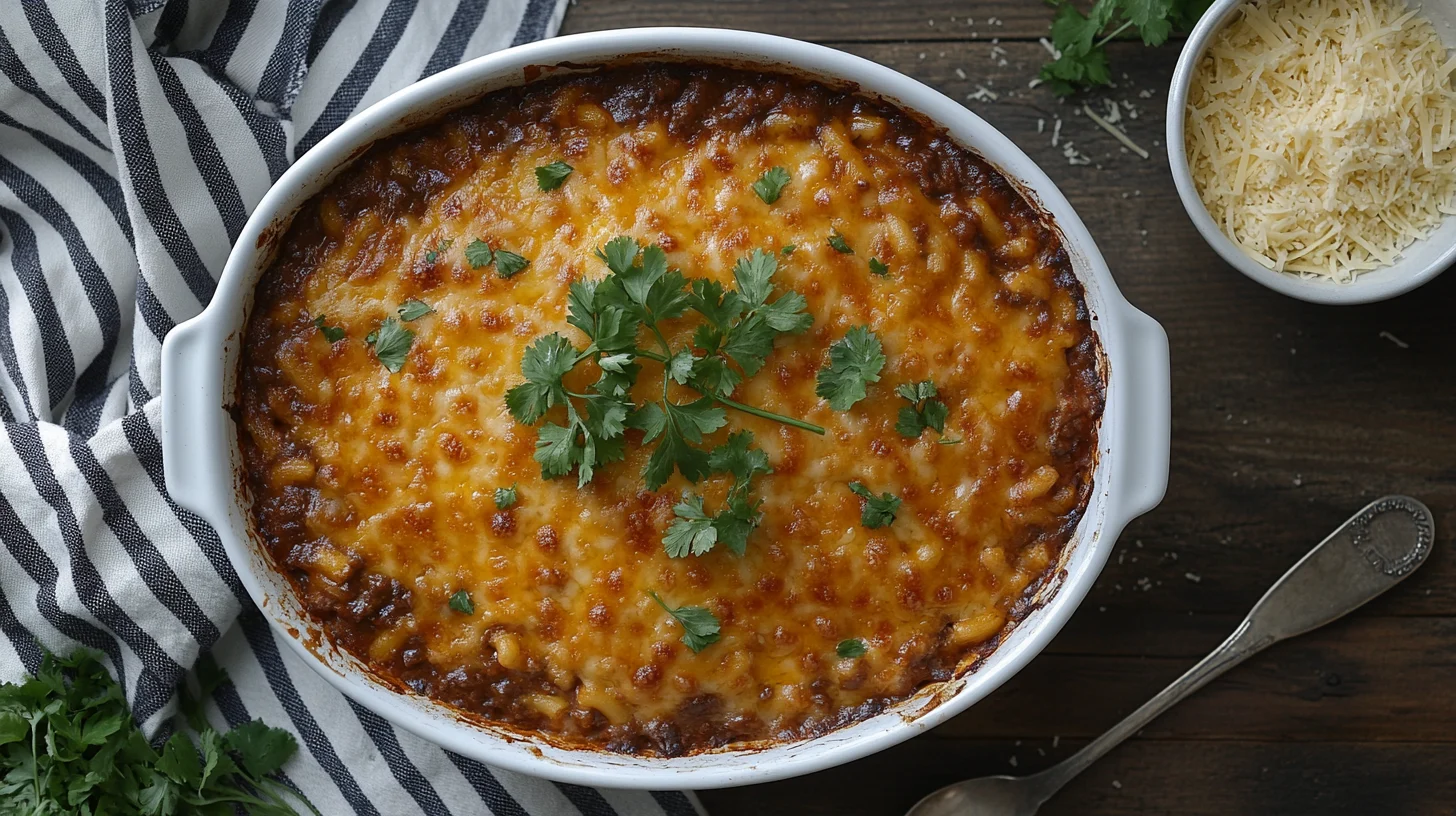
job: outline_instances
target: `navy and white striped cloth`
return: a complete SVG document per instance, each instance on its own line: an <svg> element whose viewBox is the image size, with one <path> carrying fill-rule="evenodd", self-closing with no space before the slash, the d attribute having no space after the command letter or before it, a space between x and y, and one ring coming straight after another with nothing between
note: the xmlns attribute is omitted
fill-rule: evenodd
<svg viewBox="0 0 1456 816"><path fill-rule="evenodd" d="M219 726L257 718L294 731L302 748L285 773L325 814L456 814L688 816L698 810L690 795L596 790L552 783L484 767L403 732L338 694L281 644L243 591L211 528L170 501L164 490L159 427L159 350L168 330L203 309L250 209L291 162L355 112L406 84L473 56L556 33L567 0L0 0L0 549L0 681L14 681L38 665L42 647L64 654L80 643L105 653L148 733L166 731L176 689L200 655L210 653L232 678L214 696L209 714Z"/></svg>

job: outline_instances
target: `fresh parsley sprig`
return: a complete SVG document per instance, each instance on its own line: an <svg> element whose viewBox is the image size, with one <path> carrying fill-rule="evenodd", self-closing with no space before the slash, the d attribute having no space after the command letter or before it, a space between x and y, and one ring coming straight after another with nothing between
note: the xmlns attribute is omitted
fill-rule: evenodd
<svg viewBox="0 0 1456 816"><path fill-rule="evenodd" d="M452 610L465 615L473 615L475 609L472 598L468 590L460 589L451 595L448 601L448 607Z"/></svg>
<svg viewBox="0 0 1456 816"><path fill-rule="evenodd" d="M850 491L864 499L861 521L864 527L872 529L888 526L893 523L901 504L901 499L887 492L877 496L860 482L855 481L848 484Z"/></svg>
<svg viewBox="0 0 1456 816"><path fill-rule="evenodd" d="M327 342L331 344L339 341L345 338L346 334L345 330L341 327L327 325L327 319L326 315L318 315L313 322L314 326L321 332Z"/></svg>
<svg viewBox="0 0 1456 816"><path fill-rule="evenodd" d="M780 196L784 187L790 183L791 177L787 170L780 166L775 166L763 174L752 186L753 192L765 203L770 205L776 202Z"/></svg>
<svg viewBox="0 0 1456 816"><path fill-rule="evenodd" d="M680 639L693 653L698 653L719 640L721 626L719 621L711 611L703 607L687 606L674 608L665 603L657 593L649 590L647 594L683 628L684 633Z"/></svg>
<svg viewBox="0 0 1456 816"><path fill-rule="evenodd" d="M527 268L531 261L516 253L502 249L493 249L483 240L476 237L465 249L465 258L474 270L495 264L498 278L508 279Z"/></svg>
<svg viewBox="0 0 1456 816"><path fill-rule="evenodd" d="M725 291L721 284L705 280L688 281L681 271L669 267L665 252L658 246L641 247L630 237L620 236L595 253L610 269L607 278L573 283L568 294L568 322L591 341L580 351L560 333L541 337L528 348L521 363L525 382L506 393L507 407L516 421L533 425L554 407L565 407L567 424L548 421L539 429L536 456L545 478L557 478L576 469L580 486L590 481L597 466L623 459L626 428L642 430L644 444L657 444L642 474L650 490L658 490L676 470L692 483L711 473L709 452L701 448L704 437L726 424L725 407L822 434L819 426L735 401L729 396L743 378L759 372L779 333L805 331L812 321L801 295L789 291L771 301L776 258L760 250L734 267L736 289ZM683 317L691 309L706 319L693 336L693 346L706 353L700 357L688 348L673 349L660 326L663 322ZM630 395L641 368L639 359L665 366L661 398L637 406ZM602 371L590 394L568 391L562 379L579 364L591 359ZM669 396L671 383L687 386L703 396L691 402L677 402ZM638 337L645 330L661 351L638 346Z"/></svg>
<svg viewBox="0 0 1456 816"><path fill-rule="evenodd" d="M415 332L404 328L394 317L386 317L377 329L365 337L366 343L374 348L376 357L384 367L392 373L398 373L402 368L407 358L415 336Z"/></svg>
<svg viewBox="0 0 1456 816"><path fill-rule="evenodd" d="M675 520L669 527L663 540L666 553L674 558L706 554L719 542L739 557L745 554L749 536L762 520L760 510L763 500L750 498L753 478L773 472L764 451L753 447L753 433L746 430L730 435L728 440L711 451L708 464L712 473L733 475L733 481L722 507L717 513L709 515L704 508L704 497L687 492L681 502L674 507Z"/></svg>
<svg viewBox="0 0 1456 816"><path fill-rule="evenodd" d="M571 165L559 160L546 165L535 168L535 176L540 190L544 192L553 191L559 188L571 174L574 169Z"/></svg>
<svg viewBox="0 0 1456 816"><path fill-rule="evenodd" d="M909 438L919 438L928 427L943 435L949 408L938 396L938 391L933 381L925 380L914 383L903 383L896 387L895 393L911 404L900 408L895 429L903 436Z"/></svg>
<svg viewBox="0 0 1456 816"><path fill-rule="evenodd" d="M494 492L493 496L494 502L498 510L505 510L514 506L518 500L518 484L514 483L508 487L498 487Z"/></svg>
<svg viewBox="0 0 1456 816"><path fill-rule="evenodd" d="M134 724L120 685L112 679L96 654L82 649L68 657L45 654L36 676L18 684L0 684L0 812L20 814L107 813L161 815L233 813L236 808L260 816L296 816L295 802L317 815L315 807L278 779L276 773L298 748L292 734L252 720L222 734L213 729L202 714L201 704L183 688L180 708L198 740L176 731L157 751ZM204 697L227 678L205 655L198 663L197 675Z"/></svg>
<svg viewBox="0 0 1456 816"><path fill-rule="evenodd" d="M442 239L437 245L426 252L425 257L426 262L433 264L453 245L453 239Z"/></svg>
<svg viewBox="0 0 1456 816"><path fill-rule="evenodd" d="M1157 46L1165 42L1174 30L1188 31L1211 4L1211 0L1097 0L1086 15L1069 0L1047 0L1056 10L1051 29L1051 40L1055 53L1054 59L1042 67L1040 77L1059 96L1069 95L1081 88L1110 84L1112 76L1105 49L1107 43L1130 29L1134 29L1147 46Z"/></svg>
<svg viewBox="0 0 1456 816"><path fill-rule="evenodd" d="M880 339L867 326L855 326L848 330L845 336L830 346L830 363L817 374L816 394L826 399L833 410L845 411L867 396L867 385L879 381L881 371L886 361Z"/></svg>

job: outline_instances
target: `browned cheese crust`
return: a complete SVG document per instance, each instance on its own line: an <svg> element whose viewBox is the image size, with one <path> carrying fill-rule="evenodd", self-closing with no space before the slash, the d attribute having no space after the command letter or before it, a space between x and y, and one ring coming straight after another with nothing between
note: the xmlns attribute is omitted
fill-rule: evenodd
<svg viewBox="0 0 1456 816"><path fill-rule="evenodd" d="M1089 498L1103 394L1095 335L1068 257L1048 219L983 160L891 105L784 76L686 64L615 68L494 93L435 123L377 144L299 212L260 284L244 342L237 407L255 530L330 638L387 677L475 717L615 751L677 755L736 742L804 738L870 716L927 684L973 669L1027 610L1029 594L1053 572ZM781 335L765 369L739 387L734 398L825 426L823 437L734 411L710 444L741 428L752 430L775 472L754 482L765 515L741 559L721 547L701 557L669 559L661 541L686 482L678 474L658 493L645 491L640 431L628 431L628 454L579 491L573 477L544 481L532 456L537 432L512 420L503 403L529 342L553 330L586 345L565 319L568 284L607 273L592 251L618 234L661 245L684 274L732 283L731 265L757 248L798 247L781 259L776 285L803 293L815 323L804 335ZM865 401L836 413L814 391L830 345L858 324L877 332L888 361ZM950 411L944 438L930 430L914 440L898 434L896 384L933 379ZM426 301L435 312L406 325L418 335L400 372L387 372L364 339L409 298ZM721 620L722 640L695 655L680 642L681 628L645 594L653 589L671 604L707 606ZM531 266L509 280L466 262L463 249L476 238L527 257ZM850 480L904 499L893 525L867 530ZM771 207L750 186L772 166L786 167L793 179ZM576 168L560 190L540 192L533 169L560 159ZM861 637L869 649L861 658L837 658L837 642ZM492 491L516 482L520 503L497 511ZM348 336L331 345L312 322L321 314ZM474 615L451 610L447 600L461 588L472 593ZM698 484L711 504L722 500L725 476ZM843 255L825 244L836 228L856 253ZM872 256L890 267L884 278L867 271ZM638 389L662 388L645 371Z"/></svg>

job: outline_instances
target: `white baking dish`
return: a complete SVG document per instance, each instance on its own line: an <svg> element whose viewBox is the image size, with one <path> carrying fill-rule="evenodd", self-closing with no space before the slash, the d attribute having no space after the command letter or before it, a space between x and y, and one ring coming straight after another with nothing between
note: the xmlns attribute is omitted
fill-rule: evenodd
<svg viewBox="0 0 1456 816"><path fill-rule="evenodd" d="M394 723L464 755L513 770L578 784L623 788L707 788L763 782L825 769L889 747L951 718L990 693L1030 661L1061 629L1093 584L1127 521L1157 505L1166 487L1170 423L1168 343L1160 325L1125 302L1085 226L1046 175L1006 137L951 99L889 68L829 48L762 34L710 29L660 28L581 34L514 48L445 71L388 97L347 122L299 160L267 193L243 230L207 310L169 333L163 348L163 440L167 486L174 499L215 526L243 583L281 635L303 659L347 695ZM842 87L848 83L923 116L996 166L1053 217L1080 279L1105 355L1107 386L1093 496L1073 541L1064 551L1060 572L1041 590L1037 607L978 669L950 683L938 684L875 717L811 740L672 758L635 757L561 746L541 737L467 722L441 705L378 681L357 659L330 646L251 534L236 429L226 408L234 399L239 343L256 282L271 260L271 250L296 210L374 140L418 125L489 91L525 83L543 66L600 64L636 57L725 63L775 68Z"/></svg>

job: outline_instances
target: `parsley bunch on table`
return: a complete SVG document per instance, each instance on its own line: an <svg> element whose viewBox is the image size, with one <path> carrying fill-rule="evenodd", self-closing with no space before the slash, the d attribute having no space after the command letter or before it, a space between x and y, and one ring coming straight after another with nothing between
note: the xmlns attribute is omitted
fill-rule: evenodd
<svg viewBox="0 0 1456 816"><path fill-rule="evenodd" d="M1130 30L1135 31L1146 46L1157 46L1165 42L1174 31L1188 31L1209 6L1212 0L1096 0L1085 14L1070 0L1047 0L1057 9L1051 28L1051 42L1056 52L1054 59L1043 66L1040 76L1057 95L1068 95L1080 88L1110 84L1112 77L1105 49L1107 43Z"/></svg>
<svg viewBox="0 0 1456 816"><path fill-rule="evenodd" d="M0 685L0 812L11 814L119 814L149 816L180 814L234 814L237 807L254 816L285 816L298 814L290 802L301 802L317 815L318 810L273 776L298 748L291 734L254 720L221 734L208 725L197 702L184 693L181 708L198 736L197 742L177 732L157 750L147 741L132 719L120 687L92 652L80 651L69 657L45 656L37 676L17 685ZM205 694L225 677L209 660L199 664L198 676Z"/></svg>

